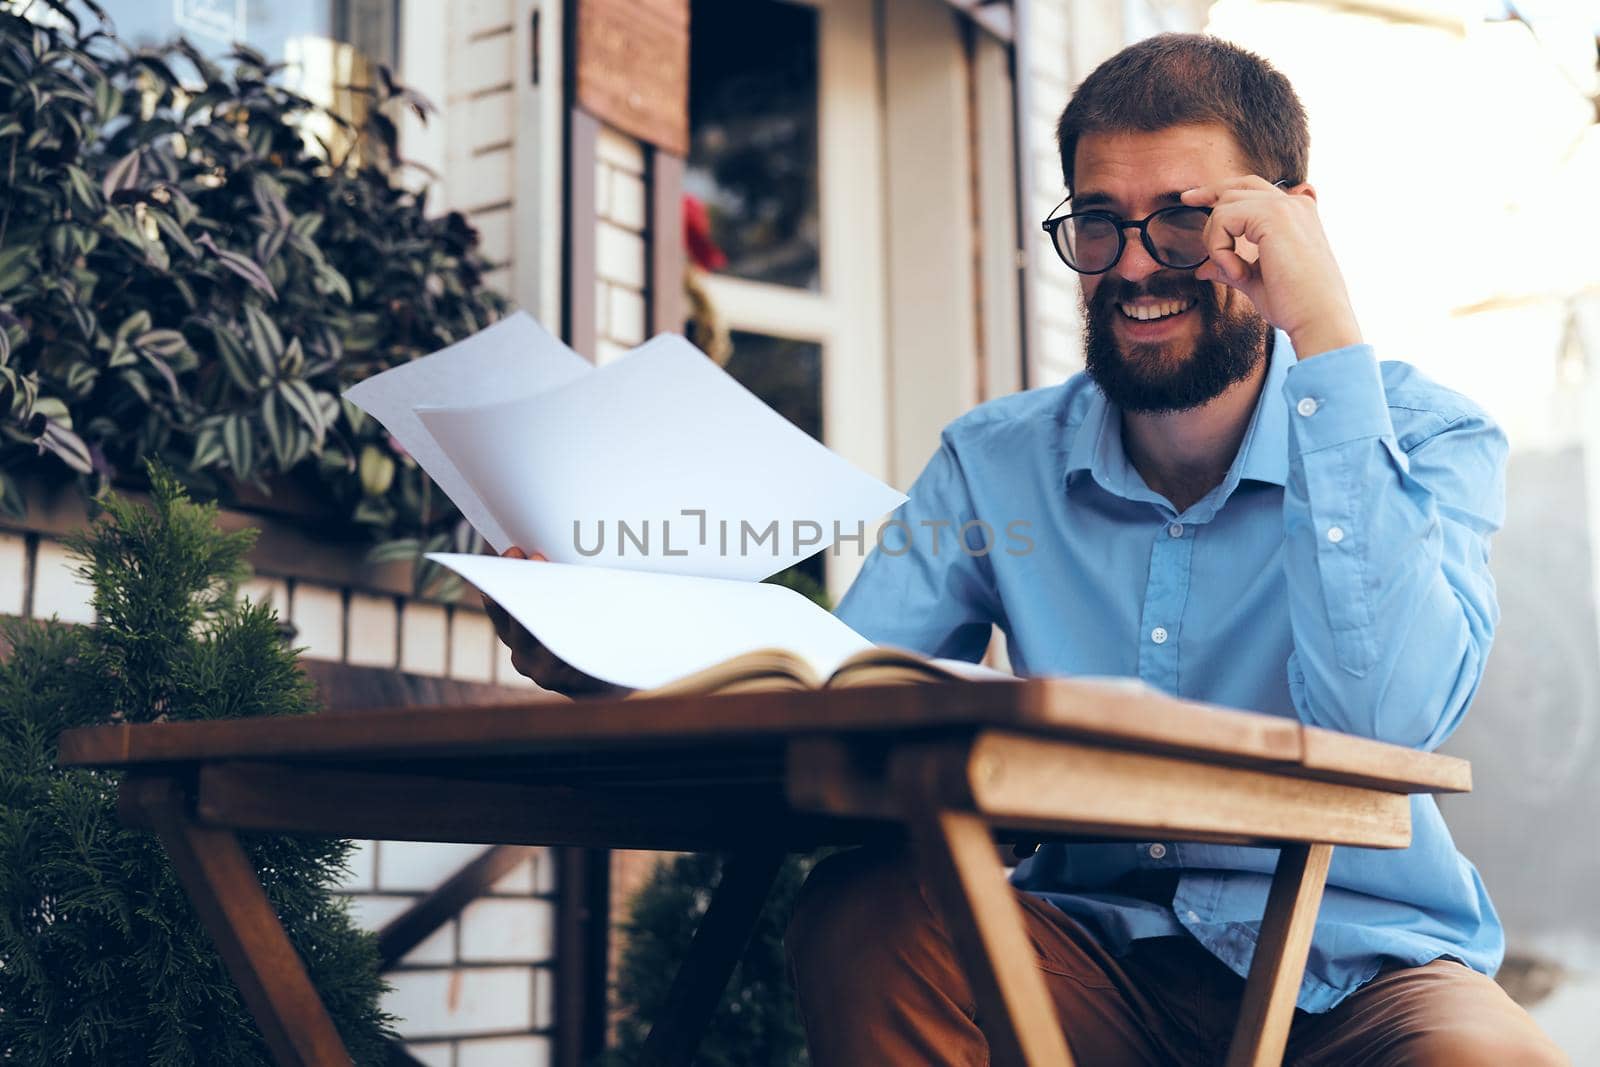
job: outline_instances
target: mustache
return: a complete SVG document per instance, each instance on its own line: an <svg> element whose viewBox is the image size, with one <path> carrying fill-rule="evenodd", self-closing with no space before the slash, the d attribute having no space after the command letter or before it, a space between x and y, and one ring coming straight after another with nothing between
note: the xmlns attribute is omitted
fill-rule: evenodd
<svg viewBox="0 0 1600 1067"><path fill-rule="evenodd" d="M1141 298L1180 300L1196 299L1203 302L1211 293L1210 288L1190 276L1176 275L1154 275L1137 283L1118 278L1104 278L1095 293L1095 303L1098 307L1107 308L1116 303L1131 302Z"/></svg>

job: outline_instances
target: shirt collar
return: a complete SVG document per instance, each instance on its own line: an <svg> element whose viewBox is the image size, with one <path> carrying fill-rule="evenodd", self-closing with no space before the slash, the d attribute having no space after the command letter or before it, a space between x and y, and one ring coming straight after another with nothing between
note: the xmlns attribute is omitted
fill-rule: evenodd
<svg viewBox="0 0 1600 1067"><path fill-rule="evenodd" d="M1265 381L1244 440L1224 481L1208 497L1220 505L1243 479L1285 486L1288 478L1288 413L1282 394L1288 371L1297 359L1286 334L1276 330ZM1067 458L1066 477L1070 483L1075 474L1086 471L1103 489L1126 499L1165 504L1161 497L1149 490L1123 451L1120 412L1097 387L1091 387L1088 407L1071 440ZM1202 508L1203 500L1190 510Z"/></svg>

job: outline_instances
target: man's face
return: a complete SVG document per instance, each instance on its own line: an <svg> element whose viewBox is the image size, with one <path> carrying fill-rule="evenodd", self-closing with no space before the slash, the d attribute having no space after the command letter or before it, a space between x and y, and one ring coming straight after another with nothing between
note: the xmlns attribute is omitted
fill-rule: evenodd
<svg viewBox="0 0 1600 1067"><path fill-rule="evenodd" d="M1081 276L1087 371L1114 404L1126 411L1175 412L1203 405L1252 373L1265 355L1269 326L1243 294L1220 283L1199 281L1192 271L1166 267L1152 259L1135 229L1125 230L1127 244L1118 263L1107 273ZM1153 132L1084 133L1076 147L1073 211L1104 210L1128 220L1142 219L1158 209L1178 204L1182 191L1253 171L1230 132L1218 124L1173 127Z"/></svg>

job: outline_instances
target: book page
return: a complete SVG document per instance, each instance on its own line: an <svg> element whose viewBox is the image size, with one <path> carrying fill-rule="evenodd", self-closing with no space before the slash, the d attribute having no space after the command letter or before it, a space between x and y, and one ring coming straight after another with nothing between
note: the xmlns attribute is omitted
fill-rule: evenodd
<svg viewBox="0 0 1600 1067"><path fill-rule="evenodd" d="M912 651L886 646L879 646L852 656L839 666L826 684L831 687L842 687L909 682L950 681L1018 681L1016 676L978 663L942 658L928 658Z"/></svg>
<svg viewBox="0 0 1600 1067"><path fill-rule="evenodd" d="M473 555L434 553L427 557L449 568L497 602L555 655L582 671L607 682L636 689L655 688L739 655L762 649L785 649L797 655L817 677L825 677L847 657L873 646L836 617L795 592L777 585Z"/></svg>
<svg viewBox="0 0 1600 1067"><path fill-rule="evenodd" d="M591 364L549 333L525 312L518 312L430 356L391 368L346 390L343 396L385 427L498 553L513 544L485 501L440 448L412 409L419 403L464 406L494 402L558 388L594 371Z"/></svg>
<svg viewBox="0 0 1600 1067"><path fill-rule="evenodd" d="M781 417L680 336L666 334L557 390L481 406L428 406L417 414L456 468L486 502L511 542L557 562L730 579L760 580L832 544L837 536L862 536L861 551L870 546L875 521L906 498L860 470Z"/></svg>
<svg viewBox="0 0 1600 1067"><path fill-rule="evenodd" d="M821 683L807 663L787 650L763 649L747 653L685 676L658 688L634 691L633 697L641 697L687 694L788 691L802 691L819 688Z"/></svg>

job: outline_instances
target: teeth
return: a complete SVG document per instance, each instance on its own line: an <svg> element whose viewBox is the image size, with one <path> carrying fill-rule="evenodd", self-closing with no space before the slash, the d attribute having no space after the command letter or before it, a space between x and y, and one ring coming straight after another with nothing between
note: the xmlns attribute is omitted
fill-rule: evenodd
<svg viewBox="0 0 1600 1067"><path fill-rule="evenodd" d="M1192 301L1165 301L1150 305L1120 304L1120 309L1125 316L1141 321L1147 321L1162 318L1181 313L1193 305Z"/></svg>

